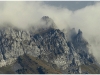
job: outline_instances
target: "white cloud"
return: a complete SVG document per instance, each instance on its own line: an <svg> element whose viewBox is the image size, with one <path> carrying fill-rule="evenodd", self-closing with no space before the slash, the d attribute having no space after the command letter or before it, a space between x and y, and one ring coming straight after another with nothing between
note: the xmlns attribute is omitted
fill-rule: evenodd
<svg viewBox="0 0 100 75"><path fill-rule="evenodd" d="M2 4L1 2L0 5L2 8L0 14L1 18L0 19L1 22L6 22L4 21L10 22L14 25L20 27L27 27L28 24L33 24L38 21L41 17L46 15L52 18L53 20L54 18L55 23L60 26L58 27L61 28L65 26L66 26L65 23L67 24L67 22L69 22L70 15L72 14L72 11L69 11L68 9L57 7L47 5L42 2L5 2Z"/></svg>

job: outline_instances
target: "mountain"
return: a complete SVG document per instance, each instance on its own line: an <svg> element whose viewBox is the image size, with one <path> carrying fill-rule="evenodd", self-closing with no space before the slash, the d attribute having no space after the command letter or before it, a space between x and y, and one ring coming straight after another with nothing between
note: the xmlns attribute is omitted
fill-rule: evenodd
<svg viewBox="0 0 100 75"><path fill-rule="evenodd" d="M85 40L82 34L84 33L79 29L78 33L76 33L75 28L69 30L68 33L65 33L61 30L59 30L53 20L47 16L43 16L41 20L43 23L40 22L40 27L37 27L35 30L35 26L30 28L29 30L25 30L19 29L15 27L9 26L4 26L0 28L0 68L0 73L39 73L48 73L50 74L55 73L53 74L60 73L70 73L74 74L74 73L78 74L83 73L100 73L100 69L98 65L97 66L97 62L92 54L89 53L89 49L88 47L89 43ZM17 68L14 70L12 70L13 67ZM47 65L51 65L49 66L47 68ZM4 71L1 69L5 69L5 71ZM18 64L17 65L17 66L14 65ZM8 69L9 68L11 69Z"/></svg>
<svg viewBox="0 0 100 75"><path fill-rule="evenodd" d="M53 20L47 16L43 16L37 24L38 25L35 25L29 28L29 32L32 34L36 34L47 31L49 28L53 28L57 29L57 27Z"/></svg>

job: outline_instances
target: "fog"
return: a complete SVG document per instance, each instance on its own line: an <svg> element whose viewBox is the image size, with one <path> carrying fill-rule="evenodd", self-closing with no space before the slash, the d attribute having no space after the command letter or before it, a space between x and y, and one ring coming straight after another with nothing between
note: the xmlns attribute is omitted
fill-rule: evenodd
<svg viewBox="0 0 100 75"><path fill-rule="evenodd" d="M84 38L89 42L90 46L90 52L94 53L93 54L100 63L100 54L99 56L100 52L100 33L99 35L100 27L100 4L99 2L94 4L95 5L89 5L81 9L74 11L72 11L66 8L59 6L60 7L52 6L48 5L43 2L20 2L22 1L18 2L19 1L15 2L16 1L12 2L11 1L9 2L0 2L0 25L3 25L5 23L11 23L11 24L20 28L26 29L28 27L32 25L36 25L36 23L40 20L42 16L48 16L53 19L53 20L59 29L68 29L68 27L75 28L76 30L81 29L83 33Z"/></svg>

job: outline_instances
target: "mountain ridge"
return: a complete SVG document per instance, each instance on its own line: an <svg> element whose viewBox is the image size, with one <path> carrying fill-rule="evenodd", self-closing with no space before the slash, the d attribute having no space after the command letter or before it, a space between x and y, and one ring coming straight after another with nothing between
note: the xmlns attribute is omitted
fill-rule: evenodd
<svg viewBox="0 0 100 75"><path fill-rule="evenodd" d="M55 64L62 72L67 73L84 73L81 70L80 65L84 65L95 64L96 62L94 57L89 52L89 48L87 47L88 43L83 37L82 34L83 34L81 30L79 29L78 33L76 33L74 27L70 32L70 34L71 40L68 40L66 35L69 35L56 28L54 27L56 27L53 21L52 22L45 30L45 27L41 28L43 29L38 29L41 30L35 33L34 31L33 33L34 29L34 28L28 31L22 30L15 28L8 26L10 27L4 27L0 29L0 61L1 59L0 65L1 67L4 66L12 64L18 57L22 55L27 54L34 57L38 57L39 59L43 60L52 64ZM41 18L44 20L48 20L49 19L51 20L49 17L45 16Z"/></svg>

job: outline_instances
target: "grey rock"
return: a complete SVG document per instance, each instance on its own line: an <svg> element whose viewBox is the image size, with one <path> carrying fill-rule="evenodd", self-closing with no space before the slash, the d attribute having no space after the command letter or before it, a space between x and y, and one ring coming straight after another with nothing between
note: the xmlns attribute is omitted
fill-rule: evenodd
<svg viewBox="0 0 100 75"><path fill-rule="evenodd" d="M75 30L76 29L72 29L69 34L70 38L70 41L68 38L68 34L65 33L58 29L55 29L55 25L54 22L48 17L46 16L41 19L44 21L46 21L47 26L48 25L46 29L45 28L40 31L37 33L34 32L34 26L33 28L33 32L32 29L28 31L23 30L15 28L15 27L8 26L0 28L0 67L11 64L12 63L21 55L26 54L36 57L40 57L39 58L44 60L48 62L49 63L56 64L58 68L59 68L63 71L67 71L64 73L81 73L80 65L85 64L95 63L95 61L94 57L90 54L89 55L88 46L87 48L88 42L83 38L82 33L82 32L80 29L77 34ZM49 23L50 21L51 23L51 24Z"/></svg>

